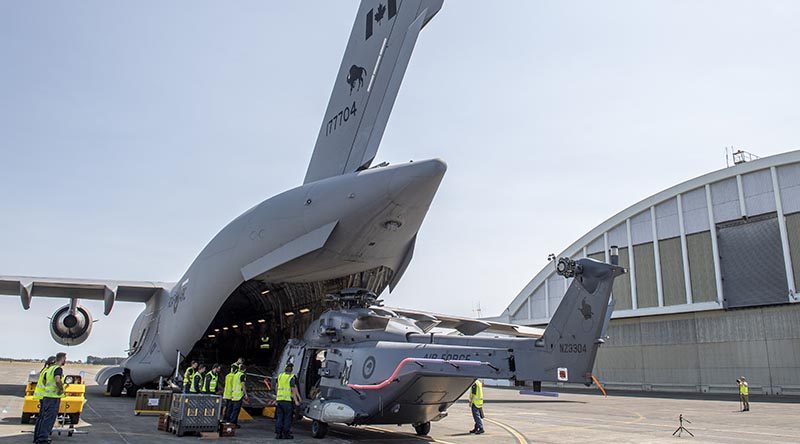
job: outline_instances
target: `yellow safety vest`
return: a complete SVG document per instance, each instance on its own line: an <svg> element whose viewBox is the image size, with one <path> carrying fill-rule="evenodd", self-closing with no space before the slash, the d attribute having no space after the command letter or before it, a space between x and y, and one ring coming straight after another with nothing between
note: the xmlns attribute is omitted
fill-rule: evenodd
<svg viewBox="0 0 800 444"><path fill-rule="evenodd" d="M276 401L292 401L291 381L294 376L293 374L284 372L284 373L279 374L277 384L277 392Z"/></svg>
<svg viewBox="0 0 800 444"><path fill-rule="evenodd" d="M212 371L206 374L204 383L202 388L208 387L209 393L216 393L217 386L218 382L218 375Z"/></svg>
<svg viewBox="0 0 800 444"><path fill-rule="evenodd" d="M33 399L38 400L43 399L45 392L45 378L47 373L51 366L48 366L40 371L36 386L35 386Z"/></svg>
<svg viewBox="0 0 800 444"><path fill-rule="evenodd" d="M480 380L476 380L473 386L475 389L474 395L471 387L470 392L469 399L471 404L481 409L483 405L483 392L482 383Z"/></svg>
<svg viewBox="0 0 800 444"><path fill-rule="evenodd" d="M193 377L195 372L194 371L190 365L185 371L183 376L183 380L184 384L192 384Z"/></svg>
<svg viewBox="0 0 800 444"><path fill-rule="evenodd" d="M57 365L53 365L44 371L44 390L42 394L43 398L62 398L65 396L63 392L58 394L58 387L56 383L54 372L61 367Z"/></svg>
<svg viewBox="0 0 800 444"><path fill-rule="evenodd" d="M224 382L223 395L223 399L230 400L231 396L232 382L235 371L231 370L226 376Z"/></svg>
<svg viewBox="0 0 800 444"><path fill-rule="evenodd" d="M739 393L742 395L749 395L749 388L747 384L748 383L741 383L739 386Z"/></svg>
<svg viewBox="0 0 800 444"><path fill-rule="evenodd" d="M237 370L232 376L230 394L230 399L233 401L238 401L242 399L244 395L244 389L242 381L243 372Z"/></svg>
<svg viewBox="0 0 800 444"><path fill-rule="evenodd" d="M189 390L190 393L198 393L202 391L204 380L204 375L199 372L195 372L192 379ZM198 385L202 390L197 390Z"/></svg>

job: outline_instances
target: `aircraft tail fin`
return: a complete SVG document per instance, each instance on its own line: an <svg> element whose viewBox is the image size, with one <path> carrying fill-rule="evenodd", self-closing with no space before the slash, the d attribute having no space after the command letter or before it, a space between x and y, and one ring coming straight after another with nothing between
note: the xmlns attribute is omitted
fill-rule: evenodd
<svg viewBox="0 0 800 444"><path fill-rule="evenodd" d="M422 28L441 9L443 0L362 0L356 18L321 126L304 182L308 183L330 177L353 172L369 167L375 156L419 33Z"/></svg>
<svg viewBox="0 0 800 444"><path fill-rule="evenodd" d="M560 258L557 269L557 273L567 278L574 277L573 281L545 330L541 342L551 359L551 366L545 370L545 375L553 376L552 381L591 383L592 371L598 348L605 341L604 337L613 303L609 303L614 279L626 271L621 267L589 259L572 260Z"/></svg>

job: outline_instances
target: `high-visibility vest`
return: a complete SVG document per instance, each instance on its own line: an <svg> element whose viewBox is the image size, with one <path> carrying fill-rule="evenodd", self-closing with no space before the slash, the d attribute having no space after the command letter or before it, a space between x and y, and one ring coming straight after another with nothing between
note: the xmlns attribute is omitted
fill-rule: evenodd
<svg viewBox="0 0 800 444"><path fill-rule="evenodd" d="M483 404L483 392L482 383L480 380L476 380L470 391L469 399L470 403L478 408L482 408ZM472 388L474 390L474 394L473 392Z"/></svg>
<svg viewBox="0 0 800 444"><path fill-rule="evenodd" d="M291 373L284 372L278 375L277 386L276 401L292 401L292 396L291 381L295 376Z"/></svg>
<svg viewBox="0 0 800 444"><path fill-rule="evenodd" d="M739 386L739 393L742 395L749 395L749 388L747 382L742 382Z"/></svg>
<svg viewBox="0 0 800 444"><path fill-rule="evenodd" d="M189 390L190 393L198 393L202 392L203 385L204 381L204 377L203 373L195 372L192 378L191 384Z"/></svg>
<svg viewBox="0 0 800 444"><path fill-rule="evenodd" d="M65 396L63 392L58 393L58 387L55 380L55 371L61 367L58 365L54 365L44 370L44 389L41 395L45 398L62 398ZM37 385L38 388L38 382Z"/></svg>
<svg viewBox="0 0 800 444"><path fill-rule="evenodd" d="M51 366L47 366L40 371L38 379L34 391L33 399L38 400L43 399L45 392L45 383L46 375Z"/></svg>
<svg viewBox="0 0 800 444"><path fill-rule="evenodd" d="M236 372L232 369L226 376L224 382L223 395L223 399L227 400L231 400L231 395L232 383L233 377Z"/></svg>
<svg viewBox="0 0 800 444"><path fill-rule="evenodd" d="M230 399L233 401L238 401L242 399L244 395L244 389L242 381L242 377L244 376L244 373L238 370L232 375L230 394Z"/></svg>
<svg viewBox="0 0 800 444"><path fill-rule="evenodd" d="M209 393L216 393L218 382L218 374L212 371L206 374L204 383L202 388L206 391L206 387Z"/></svg>
<svg viewBox="0 0 800 444"><path fill-rule="evenodd" d="M193 377L195 372L193 368L190 365L185 371L183 376L183 380L184 384L192 384Z"/></svg>

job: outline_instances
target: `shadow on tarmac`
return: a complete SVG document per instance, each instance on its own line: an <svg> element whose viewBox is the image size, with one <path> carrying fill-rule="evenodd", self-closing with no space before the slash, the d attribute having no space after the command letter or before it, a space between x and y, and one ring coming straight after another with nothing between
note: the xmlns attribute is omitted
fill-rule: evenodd
<svg viewBox="0 0 800 444"><path fill-rule="evenodd" d="M23 397L25 390L25 386L18 384L0 384L0 396L13 396L21 398Z"/></svg>

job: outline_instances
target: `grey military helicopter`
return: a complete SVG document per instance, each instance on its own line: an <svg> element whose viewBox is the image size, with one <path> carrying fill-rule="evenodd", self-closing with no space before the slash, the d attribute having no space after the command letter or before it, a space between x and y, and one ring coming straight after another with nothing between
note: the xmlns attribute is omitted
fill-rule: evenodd
<svg viewBox="0 0 800 444"><path fill-rule="evenodd" d="M293 362L303 402L300 408L302 414L312 420L312 437L324 438L330 422L352 425L377 424L412 424L418 436L430 433L431 423L447 416L447 410L479 378L512 380L516 386L528 386L540 391L542 381L591 383L594 361L613 309L610 298L613 280L625 271L618 264L616 248L612 246L611 265L590 259L573 260L561 257L557 265L557 273L573 280L548 326L543 330L470 319L463 319L383 307L375 294L367 289L347 289L328 296L329 309L310 325L302 339L291 339L282 356L280 368ZM431 332L436 327L454 329L461 334L455 335ZM503 336L475 336L481 333L503 333Z"/></svg>

